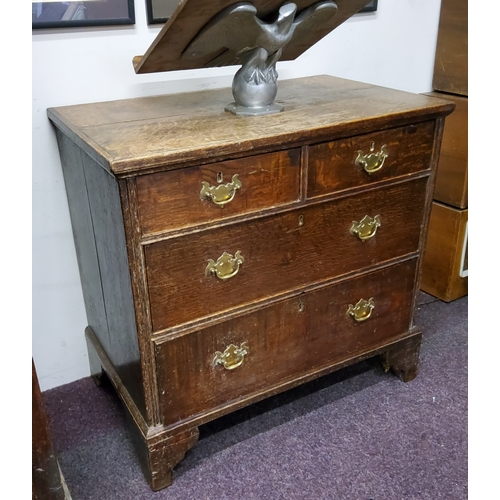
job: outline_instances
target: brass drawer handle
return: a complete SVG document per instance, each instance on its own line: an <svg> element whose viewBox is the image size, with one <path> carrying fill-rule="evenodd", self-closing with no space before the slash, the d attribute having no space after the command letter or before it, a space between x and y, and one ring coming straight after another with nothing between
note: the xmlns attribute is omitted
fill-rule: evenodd
<svg viewBox="0 0 500 500"><path fill-rule="evenodd" d="M200 198L203 200L207 199L220 206L223 206L233 200L237 190L241 188L242 184L237 173L232 178L231 182L224 184L220 184L216 186L210 186L208 182L204 181L202 183L202 188L200 194Z"/></svg>
<svg viewBox="0 0 500 500"><path fill-rule="evenodd" d="M350 304L347 310L346 314L352 316L356 322L362 322L366 320L370 317L375 305L372 297L367 301L364 299L360 299L354 306Z"/></svg>
<svg viewBox="0 0 500 500"><path fill-rule="evenodd" d="M371 142L370 151L368 154L364 154L362 150L358 150L358 155L355 160L355 165L362 168L369 174L379 171L383 167L385 160L388 156L388 155L385 143L378 152L374 152L375 147L375 143Z"/></svg>
<svg viewBox="0 0 500 500"><path fill-rule="evenodd" d="M234 276L238 273L240 266L244 261L244 259L239 250L233 256L225 251L215 262L213 259L209 259L208 264L205 271L205 275L213 274L217 276L218 278L223 280L228 279Z"/></svg>
<svg viewBox="0 0 500 500"><path fill-rule="evenodd" d="M360 221L353 221L350 229L350 233L358 236L360 240L364 241L369 239L375 236L378 227L382 226L381 225L380 215L377 215L373 218L367 215Z"/></svg>
<svg viewBox="0 0 500 500"><path fill-rule="evenodd" d="M232 370L238 367L242 364L244 360L244 356L249 353L249 348L246 342L243 342L239 348L233 344L229 345L223 352L217 351L214 356L213 363L214 367L219 364L223 365L224 368L228 370Z"/></svg>

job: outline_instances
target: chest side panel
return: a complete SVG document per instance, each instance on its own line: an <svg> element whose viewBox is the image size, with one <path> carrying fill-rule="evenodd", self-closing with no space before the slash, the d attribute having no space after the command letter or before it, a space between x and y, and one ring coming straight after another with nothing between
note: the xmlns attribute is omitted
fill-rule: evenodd
<svg viewBox="0 0 500 500"><path fill-rule="evenodd" d="M63 168L77 255L88 322L113 364L124 385L142 414L146 414L139 349L138 344L128 259L119 190L116 179L78 148L65 136L58 133Z"/></svg>

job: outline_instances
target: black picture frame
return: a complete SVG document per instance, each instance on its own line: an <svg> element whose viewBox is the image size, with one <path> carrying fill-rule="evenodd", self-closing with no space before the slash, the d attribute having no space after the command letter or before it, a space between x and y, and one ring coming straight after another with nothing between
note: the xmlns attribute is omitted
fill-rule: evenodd
<svg viewBox="0 0 500 500"><path fill-rule="evenodd" d="M64 28L98 26L131 25L135 24L135 19L134 0L86 0L70 2L66 1L32 1L32 30L41 29Z"/></svg>
<svg viewBox="0 0 500 500"><path fill-rule="evenodd" d="M372 12L377 11L378 4L378 0L371 0L364 8L359 11L359 13Z"/></svg>
<svg viewBox="0 0 500 500"><path fill-rule="evenodd" d="M166 5L168 9L173 11L180 2L180 0L146 0L147 19L148 25L159 24L163 24L167 22L169 18L168 16L163 16L158 13L158 7L156 4L160 5L161 2L161 8L164 9Z"/></svg>

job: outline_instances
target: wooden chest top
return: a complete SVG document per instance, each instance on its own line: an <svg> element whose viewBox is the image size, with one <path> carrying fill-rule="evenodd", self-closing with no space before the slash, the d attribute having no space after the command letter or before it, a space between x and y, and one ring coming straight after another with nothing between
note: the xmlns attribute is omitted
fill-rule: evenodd
<svg viewBox="0 0 500 500"><path fill-rule="evenodd" d="M360 134L375 128L381 130L417 121L419 116L427 118L453 110L453 104L427 96L409 93L329 76L311 77L280 81L277 101L285 105L284 113L253 117L240 117L224 111L224 106L233 99L229 88L171 95L156 96L53 108L48 109L48 117L80 147L106 169L118 176L131 175L161 169L178 168L180 164L208 162L276 149L276 143L286 142L288 148L308 142Z"/></svg>

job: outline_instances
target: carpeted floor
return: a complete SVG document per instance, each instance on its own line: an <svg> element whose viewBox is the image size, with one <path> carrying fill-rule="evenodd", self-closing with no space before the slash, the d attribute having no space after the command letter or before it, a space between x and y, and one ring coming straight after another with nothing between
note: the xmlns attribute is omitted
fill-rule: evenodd
<svg viewBox="0 0 500 500"><path fill-rule="evenodd" d="M468 297L447 304L422 293L416 322L424 331L418 377L406 385L390 374L385 374L374 360L366 361L262 402L201 427L199 442L176 468L172 486L155 493L151 491L141 472L129 437L123 408L109 384L98 388L87 378L43 393L45 406L51 422L54 443L62 471L73 500L235 500L439 500L467 500L468 460L468 380L467 371Z"/></svg>

